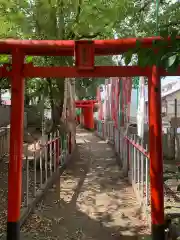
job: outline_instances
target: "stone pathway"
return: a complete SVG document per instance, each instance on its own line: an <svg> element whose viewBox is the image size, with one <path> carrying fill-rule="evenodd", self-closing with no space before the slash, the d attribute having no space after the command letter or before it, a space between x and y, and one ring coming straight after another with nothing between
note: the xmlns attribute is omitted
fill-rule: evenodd
<svg viewBox="0 0 180 240"><path fill-rule="evenodd" d="M25 240L35 239L64 240L68 239L73 240L115 240L119 239L124 240L128 240L145 239L149 232L146 226L145 221L142 217L132 189L125 178L124 180L122 173L117 164L115 154L109 145L92 134L84 130L79 129L77 132L77 140L78 148L75 156L66 172L60 177L60 181L56 183L46 196L44 200L38 205L36 210L29 218L22 228L22 233Z"/></svg>

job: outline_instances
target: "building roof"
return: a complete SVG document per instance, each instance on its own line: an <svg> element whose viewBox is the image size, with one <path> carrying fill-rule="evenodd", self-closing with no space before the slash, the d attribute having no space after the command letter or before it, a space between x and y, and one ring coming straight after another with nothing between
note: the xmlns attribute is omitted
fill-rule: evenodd
<svg viewBox="0 0 180 240"><path fill-rule="evenodd" d="M161 94L162 98L167 96L173 93L178 91L179 89L180 91L180 81L176 80L178 81L176 81L172 83L167 84L162 87L162 92Z"/></svg>
<svg viewBox="0 0 180 240"><path fill-rule="evenodd" d="M161 89L161 97L163 98L176 92L180 90L180 80L176 80L176 81L171 82L163 85ZM148 96L145 101L148 102Z"/></svg>

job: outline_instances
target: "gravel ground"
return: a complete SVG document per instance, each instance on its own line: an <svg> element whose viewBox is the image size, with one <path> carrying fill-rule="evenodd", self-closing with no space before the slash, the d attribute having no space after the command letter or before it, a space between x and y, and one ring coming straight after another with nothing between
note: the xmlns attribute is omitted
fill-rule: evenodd
<svg viewBox="0 0 180 240"><path fill-rule="evenodd" d="M7 218L7 203L8 175L8 158L4 158L4 159L0 161L0 238L5 235L6 226ZM22 192L22 201L21 208L26 207L26 170L25 163L23 169L23 174L22 179L23 177ZM34 175L33 166L30 165L29 168L29 199L33 197L34 185ZM37 190L40 186L40 172L37 170L36 178L37 182L36 186ZM43 178L45 174L43 170Z"/></svg>
<svg viewBox="0 0 180 240"><path fill-rule="evenodd" d="M143 236L148 234L149 230L146 225L145 221L142 217L132 189L128 182L124 179L121 171L118 167L115 156L111 148L103 141L101 141L96 137L86 131L78 130L77 136L78 150L68 170L60 177L60 181L53 186L42 202L38 205L36 210L29 218L22 229L23 234L27 240L32 239L52 239L91 240L108 240L119 239L120 235L122 240L132 240L139 239L138 236Z"/></svg>
<svg viewBox="0 0 180 240"><path fill-rule="evenodd" d="M7 207L7 180L8 164L7 159L3 159L1 163L0 161L0 239L5 230L6 225Z"/></svg>
<svg viewBox="0 0 180 240"><path fill-rule="evenodd" d="M176 162L172 160L172 162L167 163L167 161L164 165L164 178L169 177L169 179L165 181L165 186L164 190L165 194L165 212L168 213L179 213L180 215L180 209L179 205L180 199L180 191L177 191L177 186L180 185L180 180L178 179L176 179L177 171L177 166Z"/></svg>
<svg viewBox="0 0 180 240"><path fill-rule="evenodd" d="M47 239L51 240L56 239L76 239L80 240L89 239L97 240L116 239L123 235L122 240L140 239L136 236L148 235L149 230L146 226L146 222L139 211L138 205L131 187L124 178L121 171L116 163L116 158L110 146L93 135L85 131L78 130L77 137L78 149L70 167L61 177L59 182L54 185L49 191L44 200L38 206L22 228L22 239L30 240L33 239ZM0 164L0 197L1 201L0 208L0 240L5 231L6 223L7 195L7 178L8 162L5 158ZM170 193L166 192L165 199L166 212L175 212L179 211L178 200L174 199ZM168 180L167 185L173 189L176 180ZM33 169L30 170L30 184L32 187L33 181ZM25 192L25 181L23 182L23 192ZM23 170L23 176L25 180L25 170Z"/></svg>

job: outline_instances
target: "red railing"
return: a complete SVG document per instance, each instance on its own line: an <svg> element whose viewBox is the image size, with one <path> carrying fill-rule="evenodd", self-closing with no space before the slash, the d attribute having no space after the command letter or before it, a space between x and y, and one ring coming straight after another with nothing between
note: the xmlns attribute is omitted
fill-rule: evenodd
<svg viewBox="0 0 180 240"><path fill-rule="evenodd" d="M50 134L49 139L44 143L34 144L34 148L31 151L31 155L27 145L25 148L23 166L22 198L22 202L21 206L23 211L22 212L22 219L25 219L26 214L29 210L29 208L39 197L45 190L49 185L53 178L65 165L68 158L71 154L73 150L72 137L71 133L66 136L66 144L63 150L62 148L63 144L62 143L61 137L57 131L55 134Z"/></svg>

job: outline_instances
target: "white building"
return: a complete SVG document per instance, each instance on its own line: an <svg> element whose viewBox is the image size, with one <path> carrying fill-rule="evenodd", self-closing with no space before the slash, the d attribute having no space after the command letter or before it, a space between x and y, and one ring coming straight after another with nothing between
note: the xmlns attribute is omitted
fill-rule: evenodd
<svg viewBox="0 0 180 240"><path fill-rule="evenodd" d="M162 113L163 121L165 121L169 122L171 118L175 116L175 99L177 99L177 117L180 117L180 80L178 80L162 85L161 91L162 103L161 101L162 109ZM145 110L147 120L148 118L148 99L146 99Z"/></svg>

